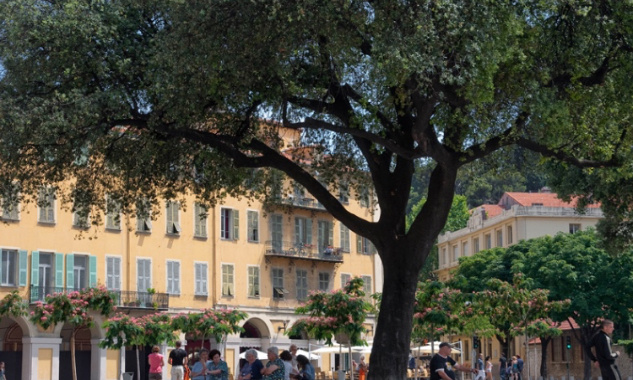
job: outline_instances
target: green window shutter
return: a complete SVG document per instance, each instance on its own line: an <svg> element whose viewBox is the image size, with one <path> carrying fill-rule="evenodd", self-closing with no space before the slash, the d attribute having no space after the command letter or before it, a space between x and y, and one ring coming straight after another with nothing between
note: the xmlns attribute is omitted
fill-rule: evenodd
<svg viewBox="0 0 633 380"><path fill-rule="evenodd" d="M31 286L39 286L39 252L37 251L32 251L31 256Z"/></svg>
<svg viewBox="0 0 633 380"><path fill-rule="evenodd" d="M362 239L360 235L356 234L357 254L358 253L362 253Z"/></svg>
<svg viewBox="0 0 633 380"><path fill-rule="evenodd" d="M333 246L333 227L334 227L332 222L329 222L328 225L329 225L328 240L328 244L329 246Z"/></svg>
<svg viewBox="0 0 633 380"><path fill-rule="evenodd" d="M55 264L55 287L60 289L63 288L64 284L63 267L64 269L64 254L62 253L56 253L54 254Z"/></svg>
<svg viewBox="0 0 633 380"><path fill-rule="evenodd" d="M27 286L28 276L28 252L25 250L19 250L18 255L19 253L19 261L18 286Z"/></svg>
<svg viewBox="0 0 633 380"><path fill-rule="evenodd" d="M68 254L66 257L66 289L74 289L74 254Z"/></svg>
<svg viewBox="0 0 633 380"><path fill-rule="evenodd" d="M296 217L295 218L295 241L294 239L295 244L299 244L301 241L301 230L300 219Z"/></svg>
<svg viewBox="0 0 633 380"><path fill-rule="evenodd" d="M232 214L233 216L233 238L234 240L238 240L239 238L239 211L237 210L233 210Z"/></svg>
<svg viewBox="0 0 633 380"><path fill-rule="evenodd" d="M312 219L307 219L306 222L306 244L312 245L312 227L313 223Z"/></svg>
<svg viewBox="0 0 633 380"><path fill-rule="evenodd" d="M97 257L93 255L89 255L89 287L95 287L97 284Z"/></svg>

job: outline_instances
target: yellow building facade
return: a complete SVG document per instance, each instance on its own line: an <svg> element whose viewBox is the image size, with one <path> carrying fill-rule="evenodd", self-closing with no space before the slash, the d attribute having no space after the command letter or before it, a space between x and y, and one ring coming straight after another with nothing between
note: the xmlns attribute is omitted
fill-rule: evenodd
<svg viewBox="0 0 633 380"><path fill-rule="evenodd" d="M367 239L359 237L334 218L306 192L296 189L281 197L279 210L264 210L261 204L241 199L229 198L212 208L203 209L192 196L185 196L181 202L161 200L161 213L145 219L112 211L103 216L103 225L96 226L60 204L52 192L43 191L40 197L49 197L49 204L42 207L32 204L4 206L0 228L0 247L2 254L0 298L15 289L32 304L51 292L83 288L100 284L120 294L119 311L140 315L158 310L173 313L196 311L205 308L239 308L250 316L243 324L246 333L227 337L225 342L207 342L203 344L222 350L232 375L236 373L239 363L239 353L251 347L264 351L271 345L285 350L292 343L308 351L316 342L300 337L289 337L283 334L299 317L293 311L314 290L330 291L341 288L350 278L358 276L364 278L366 293L374 293L382 287L376 283L376 255ZM0 360L7 362L8 378L48 380L68 378L70 325L57 326L51 331L42 331L25 318L4 317L0 322ZM100 326L103 321L97 316L95 327L77 332L78 372L93 380L118 379L131 366L124 350L105 350L98 347L104 333ZM373 209L344 193L339 193L340 201L354 213L372 219ZM328 356L316 363L326 371L335 366ZM201 343L183 336L188 351L193 351ZM367 322L368 329L373 331L373 315ZM170 349L164 345L161 350L166 355ZM168 378L169 364L163 378Z"/></svg>
<svg viewBox="0 0 633 380"><path fill-rule="evenodd" d="M447 281L452 275L452 271L457 268L459 258L476 254L482 250L500 247L507 247L523 240L549 235L553 236L560 232L572 233L592 227L604 216L598 205L590 205L583 214L578 213L573 202L567 203L560 200L556 194L546 191L538 193L506 192L497 204L486 204L471 210L471 215L466 228L446 233L438 237L438 269L436 273L440 281ZM481 339L481 347L476 351L490 357L496 365L500 356L500 347L496 339ZM473 352L472 337L453 337L449 340L462 340L464 361L468 363L473 361ZM516 338L511 351L520 355L528 362L529 358L525 353L524 342Z"/></svg>

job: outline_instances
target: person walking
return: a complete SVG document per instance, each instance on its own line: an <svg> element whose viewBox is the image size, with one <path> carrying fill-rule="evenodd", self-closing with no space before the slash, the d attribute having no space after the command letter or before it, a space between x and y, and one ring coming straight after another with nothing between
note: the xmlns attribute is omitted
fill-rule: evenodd
<svg viewBox="0 0 633 380"><path fill-rule="evenodd" d="M2 362L0 362L0 380L6 380L5 368L5 364L2 360Z"/></svg>
<svg viewBox="0 0 633 380"><path fill-rule="evenodd" d="M439 347L439 351L432 357L430 364L430 380L455 380L455 374L453 369L464 372L470 372L474 374L477 373L477 369L472 368L456 363L454 359L449 356L452 350L451 345L447 342L442 342ZM450 370L447 364L450 364L451 368Z"/></svg>
<svg viewBox="0 0 633 380"><path fill-rule="evenodd" d="M478 358L476 362L476 366L475 367L477 371L477 376L476 374L475 380L484 380L485 378L484 362L482 353L480 353Z"/></svg>
<svg viewBox="0 0 633 380"><path fill-rule="evenodd" d="M164 356L160 353L160 349L156 344L152 348L152 353L148 355L148 361L150 366L149 373L149 380L162 380L162 373L164 365Z"/></svg>
<svg viewBox="0 0 633 380"><path fill-rule="evenodd" d="M606 319L601 322L601 330L591 338L589 349L590 358L600 370L603 380L621 380L621 375L617 366L615 363L615 359L620 355L619 351L613 352L611 348L612 341L610 336L614 329L614 323L610 320ZM591 351L591 347L595 348L595 354Z"/></svg>
<svg viewBox="0 0 633 380"><path fill-rule="evenodd" d="M171 366L171 374L172 380L183 380L184 376L184 366L187 362L187 354L185 350L181 348L182 342L179 340L175 342L175 349L170 352L168 361Z"/></svg>
<svg viewBox="0 0 633 380"><path fill-rule="evenodd" d="M491 358L492 357L488 356L485 358L486 364L485 362L486 379L489 380L493 380L492 370L493 368L493 363L491 362Z"/></svg>
<svg viewBox="0 0 633 380"><path fill-rule="evenodd" d="M505 353L502 352L500 358L499 357L500 368L500 372L499 372L501 380L507 380L506 369L507 371L507 359Z"/></svg>
<svg viewBox="0 0 633 380"><path fill-rule="evenodd" d="M524 367L524 362L520 355L516 354L517 360L517 368L518 372L517 377L518 380L522 380L522 371Z"/></svg>

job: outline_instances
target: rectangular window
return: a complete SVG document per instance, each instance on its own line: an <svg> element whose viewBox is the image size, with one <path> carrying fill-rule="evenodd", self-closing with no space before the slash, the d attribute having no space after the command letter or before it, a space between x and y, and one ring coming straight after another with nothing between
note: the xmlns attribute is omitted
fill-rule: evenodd
<svg viewBox="0 0 633 380"><path fill-rule="evenodd" d="M88 285L88 281L87 277L88 273L88 256L84 255L74 255L74 261L73 270L74 280L73 289L78 290L86 288Z"/></svg>
<svg viewBox="0 0 633 380"><path fill-rule="evenodd" d="M55 279L55 264L54 253L46 252L40 252L34 251L31 256L32 262L32 267L37 267L37 273L32 272L32 286L35 284L42 290L38 293L42 296L39 300L44 300L45 296L53 292L52 288L56 286ZM33 281L33 280L37 275L37 282Z"/></svg>
<svg viewBox="0 0 633 380"><path fill-rule="evenodd" d="M136 229L137 232L150 233L152 229L151 212L151 204L147 199L143 199L137 202L136 213L137 222Z"/></svg>
<svg viewBox="0 0 633 380"><path fill-rule="evenodd" d="M120 207L119 203L112 199L111 197L107 196L106 199L106 229L115 230L121 230L121 224Z"/></svg>
<svg viewBox="0 0 633 380"><path fill-rule="evenodd" d="M304 247L312 244L312 219L301 217L295 217L295 245L298 247Z"/></svg>
<svg viewBox="0 0 633 380"><path fill-rule="evenodd" d="M89 207L78 205L76 202L73 206L73 227L78 228L84 229L89 228L90 221L89 216L90 211Z"/></svg>
<svg viewBox="0 0 633 380"><path fill-rule="evenodd" d="M339 190L339 198L338 198L341 203L346 205L349 204L349 185L345 184L341 184Z"/></svg>
<svg viewBox="0 0 633 380"><path fill-rule="evenodd" d="M207 207L195 201L194 206L194 236L200 238L207 238L207 221L208 211Z"/></svg>
<svg viewBox="0 0 633 380"><path fill-rule="evenodd" d="M340 224L340 239L341 251L344 252L349 253L350 251L350 231L348 227L341 223Z"/></svg>
<svg viewBox="0 0 633 380"><path fill-rule="evenodd" d="M108 256L106 259L106 286L108 290L121 290L121 258Z"/></svg>
<svg viewBox="0 0 633 380"><path fill-rule="evenodd" d="M0 200L2 204L2 219L5 220L15 221L19 220L19 204L17 199L12 199L5 197Z"/></svg>
<svg viewBox="0 0 633 380"><path fill-rule="evenodd" d="M38 200L39 213L38 214L38 222L43 223L55 223L55 203L56 197L54 189L49 187L45 187L40 190Z"/></svg>
<svg viewBox="0 0 633 380"><path fill-rule="evenodd" d="M298 300L303 300L307 299L308 291L308 279L307 270L296 269L296 288L297 296L296 294Z"/></svg>
<svg viewBox="0 0 633 380"><path fill-rule="evenodd" d="M5 189L5 191L0 199L0 203L2 211L2 220L19 221L19 186L18 182L14 182L12 185Z"/></svg>
<svg viewBox="0 0 633 380"><path fill-rule="evenodd" d="M195 295L208 295L208 284L207 280L208 276L208 267L207 263L194 263L195 279Z"/></svg>
<svg viewBox="0 0 633 380"><path fill-rule="evenodd" d="M446 248L443 248L439 258L439 262L440 266L442 266L446 264L447 250Z"/></svg>
<svg viewBox="0 0 633 380"><path fill-rule="evenodd" d="M369 190L365 188L364 188L360 190L359 199L360 207L367 208L369 207L370 203L370 199Z"/></svg>
<svg viewBox="0 0 633 380"><path fill-rule="evenodd" d="M370 276L365 275L360 277L363 281L363 290L365 293L365 298L369 300L372 293L372 278L371 276Z"/></svg>
<svg viewBox="0 0 633 380"><path fill-rule="evenodd" d="M468 242L463 242L462 245L462 254L463 256L467 256L469 255L469 251Z"/></svg>
<svg viewBox="0 0 633 380"><path fill-rule="evenodd" d="M2 262L1 277L1 281L0 285L5 286L16 286L17 268L18 254L16 250L10 250L2 249Z"/></svg>
<svg viewBox="0 0 633 380"><path fill-rule="evenodd" d="M487 234L484 236L485 240L485 249L491 249L492 247L492 245L491 234Z"/></svg>
<svg viewBox="0 0 633 380"><path fill-rule="evenodd" d="M572 234L573 234L580 231L581 229L581 224L569 224L569 233Z"/></svg>
<svg viewBox="0 0 633 380"><path fill-rule="evenodd" d="M375 250L373 245L370 240L366 238L359 235L356 235L357 239L356 238L357 246L357 252L363 254L373 254Z"/></svg>
<svg viewBox="0 0 633 380"><path fill-rule="evenodd" d="M282 253L283 243L283 239L282 226L283 228L282 219L282 215L276 214L270 215L270 225L272 248L273 253Z"/></svg>
<svg viewBox="0 0 633 380"><path fill-rule="evenodd" d="M513 244L513 227L511 226L507 226L506 230L507 232L506 236L507 244L509 245Z"/></svg>
<svg viewBox="0 0 633 380"><path fill-rule="evenodd" d="M503 239L502 230L497 230L496 233L496 246L499 247L503 247Z"/></svg>
<svg viewBox="0 0 633 380"><path fill-rule="evenodd" d="M231 297L235 295L234 290L234 266L229 264L222 264L222 296Z"/></svg>
<svg viewBox="0 0 633 380"><path fill-rule="evenodd" d="M248 242L255 243L259 243L259 212L250 210L247 213L247 234L248 234L247 238Z"/></svg>
<svg viewBox="0 0 633 380"><path fill-rule="evenodd" d="M167 285L166 289L168 294L176 295L180 294L180 262L176 261L167 261L166 265L167 273Z"/></svg>
<svg viewBox="0 0 633 380"><path fill-rule="evenodd" d="M342 273L341 276L341 288L344 288L351 280L351 274L346 273Z"/></svg>
<svg viewBox="0 0 633 380"><path fill-rule="evenodd" d="M273 291L273 299L283 299L285 295L286 291L284 288L284 282L283 269L279 268L272 268L271 273L272 277Z"/></svg>
<svg viewBox="0 0 633 380"><path fill-rule="evenodd" d="M452 247L453 253L452 261L458 261L459 255L458 247L459 246L455 245Z"/></svg>
<svg viewBox="0 0 633 380"><path fill-rule="evenodd" d="M473 241L473 245L474 253L478 253L480 250L479 238L474 238Z"/></svg>
<svg viewBox="0 0 633 380"><path fill-rule="evenodd" d="M152 288L151 271L151 259L137 259L137 292L146 292L148 288Z"/></svg>
<svg viewBox="0 0 633 380"><path fill-rule="evenodd" d="M221 239L228 240L239 240L239 214L238 210L227 208L221 208L221 220L220 225L221 229L220 234Z"/></svg>
<svg viewBox="0 0 633 380"><path fill-rule="evenodd" d="M333 254L333 225L330 221L318 220L318 252L322 254Z"/></svg>
<svg viewBox="0 0 633 380"><path fill-rule="evenodd" d="M181 230L179 215L179 203L174 201L168 201L166 204L166 234L180 234Z"/></svg>
<svg viewBox="0 0 633 380"><path fill-rule="evenodd" d="M260 268L257 266L248 266L248 297L260 297Z"/></svg>
<svg viewBox="0 0 633 380"><path fill-rule="evenodd" d="M325 292L329 291L330 285L330 273L320 272L319 275L319 290Z"/></svg>

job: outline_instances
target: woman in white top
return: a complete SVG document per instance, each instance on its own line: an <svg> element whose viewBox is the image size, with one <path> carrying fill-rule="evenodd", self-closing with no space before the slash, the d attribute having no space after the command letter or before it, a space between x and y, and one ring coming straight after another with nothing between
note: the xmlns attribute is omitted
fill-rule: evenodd
<svg viewBox="0 0 633 380"><path fill-rule="evenodd" d="M284 351L283 350L279 356L279 357L283 362L285 367L284 376L284 380L290 380L290 375L293 369L292 362L292 355L289 351L285 350Z"/></svg>
<svg viewBox="0 0 633 380"><path fill-rule="evenodd" d="M486 362L485 370L486 374L486 379L489 380L493 380L492 369L493 369L493 365L490 359L491 359L490 355L485 358Z"/></svg>

